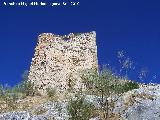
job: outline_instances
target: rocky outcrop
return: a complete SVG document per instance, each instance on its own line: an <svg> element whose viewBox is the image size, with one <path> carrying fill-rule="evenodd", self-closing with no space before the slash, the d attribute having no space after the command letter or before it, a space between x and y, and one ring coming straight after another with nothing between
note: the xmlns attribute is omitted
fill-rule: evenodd
<svg viewBox="0 0 160 120"><path fill-rule="evenodd" d="M114 119L111 120L160 120L160 85L148 85L145 87L140 87L142 88L132 90L125 93L120 97L119 97L115 103L115 105L113 110L113 114ZM46 120L50 119L59 120L68 120L69 117L67 109L68 102L64 100L60 100L62 101L50 101L42 103L43 104L38 104L30 109L26 111L19 111L11 112L0 114L0 120ZM95 106L95 108L99 108L100 106L100 97L98 97L94 95L87 95L84 99ZM99 116L89 119L92 120L99 120ZM114 115L117 115L116 118Z"/></svg>
<svg viewBox="0 0 160 120"><path fill-rule="evenodd" d="M55 35L51 33L44 33L38 36L38 43L35 49L35 52L34 57L31 64L29 75L29 80L30 80L35 83L35 84L38 89L42 94L44 93L46 88L51 86L52 87L56 88L58 92L62 92L66 90L67 89L73 89L73 91L77 91L84 88L84 84L83 86L80 76L79 78L79 72L86 69L98 69L97 49L96 42L96 34L94 31L89 33L74 34L72 33L67 36L65 35L66 36Z"/></svg>
<svg viewBox="0 0 160 120"><path fill-rule="evenodd" d="M126 120L160 120L160 85L149 85L145 87L141 87L140 89L136 89L128 92L124 94L123 95L117 102L114 109L114 112L120 114L123 119Z"/></svg>
<svg viewBox="0 0 160 120"><path fill-rule="evenodd" d="M68 112L67 111L67 107L68 103L66 101L62 101L56 102L50 101L45 103L32 108L33 109L31 109L27 111L19 111L11 112L0 114L0 120L68 120L69 118ZM97 120L97 118L93 118L90 120Z"/></svg>

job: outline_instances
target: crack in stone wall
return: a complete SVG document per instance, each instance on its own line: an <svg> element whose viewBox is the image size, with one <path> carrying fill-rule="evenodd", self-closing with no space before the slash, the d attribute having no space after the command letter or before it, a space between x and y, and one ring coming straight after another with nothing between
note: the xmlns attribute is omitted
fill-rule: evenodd
<svg viewBox="0 0 160 120"><path fill-rule="evenodd" d="M80 71L87 69L98 69L97 49L96 42L96 35L95 31L92 32L76 34L71 33L68 35L63 36L57 35L55 35L51 33L43 33L39 35L37 45L35 49L35 53L31 63L29 75L29 80L30 80L35 83L38 89L42 94L45 93L45 89L49 87L55 87L57 91L61 92L65 91L71 87L76 91L77 91L82 88L83 90L84 86L81 79L79 75Z"/></svg>

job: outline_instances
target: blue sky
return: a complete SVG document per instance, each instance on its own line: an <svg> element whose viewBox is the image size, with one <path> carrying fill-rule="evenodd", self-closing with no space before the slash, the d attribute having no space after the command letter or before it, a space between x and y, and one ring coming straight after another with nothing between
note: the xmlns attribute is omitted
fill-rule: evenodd
<svg viewBox="0 0 160 120"><path fill-rule="evenodd" d="M47 32L51 32L57 34L67 34L71 32L82 32L97 31L97 37L98 57L100 65L109 63L112 66L118 68L116 56L117 51L124 50L130 58L135 62L136 70L130 75L130 79L137 79L137 72L142 68L146 68L148 71L148 77L145 82L151 81L152 76L157 75L157 79L152 82L159 82L160 74L160 57L159 53L160 49L160 6L160 1L158 0L101 0L101 3L97 0L93 1L89 0L80 0L80 6L70 7L72 6L64 7L17 7L5 7L0 6L0 83L5 84L7 83L12 86L19 82L20 82L22 73L27 69L29 70L31 59L34 54L34 49L36 45L37 41L37 37L40 33Z"/></svg>

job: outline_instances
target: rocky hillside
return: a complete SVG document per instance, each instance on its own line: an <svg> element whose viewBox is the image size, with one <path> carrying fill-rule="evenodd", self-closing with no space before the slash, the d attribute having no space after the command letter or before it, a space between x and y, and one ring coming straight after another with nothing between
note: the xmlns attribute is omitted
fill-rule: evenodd
<svg viewBox="0 0 160 120"><path fill-rule="evenodd" d="M111 97L117 99L114 105L113 112L110 118L107 119L112 120L160 120L160 85L145 85L147 86L142 86L138 89L134 89L130 91L124 93L119 97L115 95ZM69 118L68 112L67 109L68 101L66 100L51 101L45 97L36 96L34 97L26 98L26 99L22 101L18 101L19 105L19 106L23 106L25 108L20 108L17 110L11 112L1 113L0 116L0 120L68 120ZM86 95L85 97L85 101L86 101L93 104L95 108L98 108L100 103L99 102L99 97L92 95ZM98 115L96 114L97 110L90 120L100 120ZM109 96L108 100L109 102L110 98Z"/></svg>
<svg viewBox="0 0 160 120"><path fill-rule="evenodd" d="M160 85L147 85L149 86L145 86L138 89L133 90L123 94L123 96L118 100L114 109L115 114L116 113L119 113L124 120L160 120Z"/></svg>

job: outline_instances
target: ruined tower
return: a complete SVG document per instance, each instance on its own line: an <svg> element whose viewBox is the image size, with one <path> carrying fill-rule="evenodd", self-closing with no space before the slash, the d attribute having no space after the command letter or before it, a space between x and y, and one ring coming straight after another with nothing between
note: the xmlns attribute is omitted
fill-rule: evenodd
<svg viewBox="0 0 160 120"><path fill-rule="evenodd" d="M30 65L29 79L32 82L34 82L38 89L41 93L46 93L44 92L46 88L51 87L55 88L57 91L62 92L71 87L72 89L77 90L83 88L83 84L81 79L79 75L80 71L87 69L93 69L98 68L97 50L96 41L96 34L93 30L93 32L76 34L70 33L70 34L66 36L55 35L51 33L43 33L39 35L38 40L37 47L36 45L35 51L34 58L32 58L31 67Z"/></svg>

